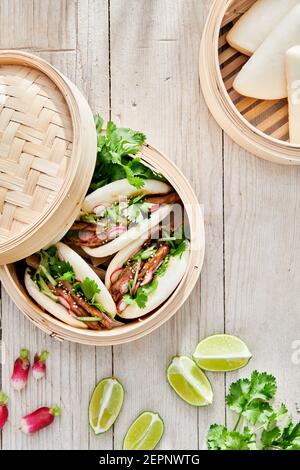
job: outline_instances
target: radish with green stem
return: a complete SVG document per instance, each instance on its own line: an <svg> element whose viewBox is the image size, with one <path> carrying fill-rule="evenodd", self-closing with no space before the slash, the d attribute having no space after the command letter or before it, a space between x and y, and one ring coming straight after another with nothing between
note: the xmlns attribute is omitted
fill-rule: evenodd
<svg viewBox="0 0 300 470"><path fill-rule="evenodd" d="M28 349L20 349L20 356L15 360L14 367L12 375L11 380L12 387L16 390L21 391L26 385L28 378L30 368L29 353Z"/></svg>
<svg viewBox="0 0 300 470"><path fill-rule="evenodd" d="M7 421L9 412L8 411L7 402L8 404L8 396L2 391L0 391L0 430L2 430Z"/></svg>
<svg viewBox="0 0 300 470"><path fill-rule="evenodd" d="M62 410L56 405L50 408L48 407L41 407L31 413L28 414L22 418L20 430L26 434L31 434L37 432L46 427L50 425L54 421L55 417L60 416Z"/></svg>
<svg viewBox="0 0 300 470"><path fill-rule="evenodd" d="M33 377L37 380L39 380L45 376L46 372L46 361L49 355L48 351L44 351L39 355L37 352L34 357L34 363L32 367L32 371Z"/></svg>

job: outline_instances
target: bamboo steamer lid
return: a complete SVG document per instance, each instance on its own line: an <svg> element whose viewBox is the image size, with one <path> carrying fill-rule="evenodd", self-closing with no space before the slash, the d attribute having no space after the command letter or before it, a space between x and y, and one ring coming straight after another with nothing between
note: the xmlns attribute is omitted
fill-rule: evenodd
<svg viewBox="0 0 300 470"><path fill-rule="evenodd" d="M86 101L75 86L57 70L47 62L28 53L7 50L0 52L0 265L16 261L46 246L53 241L61 237L76 217L91 180L96 160L96 134L92 113Z"/></svg>
<svg viewBox="0 0 300 470"><path fill-rule="evenodd" d="M227 33L235 22L254 4L256 0L214 0L204 28L201 44L200 55L200 78L202 90L207 104L213 116L226 133L237 143L248 151L261 158L275 163L300 165L300 147L289 142L288 107L287 100L257 100L239 95L233 87L233 81L240 70L249 58L231 47L226 40Z"/></svg>

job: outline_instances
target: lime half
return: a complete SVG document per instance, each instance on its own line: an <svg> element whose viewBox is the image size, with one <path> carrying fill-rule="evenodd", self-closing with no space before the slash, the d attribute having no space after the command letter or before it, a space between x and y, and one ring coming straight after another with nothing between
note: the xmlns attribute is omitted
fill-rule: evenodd
<svg viewBox="0 0 300 470"><path fill-rule="evenodd" d="M251 359L252 355L247 346L240 338L231 335L223 334L216 334L208 337L201 341L196 348L193 357L199 367L205 370L210 371L226 372L235 370L245 366L249 361Z"/></svg>
<svg viewBox="0 0 300 470"><path fill-rule="evenodd" d="M124 439L123 448L125 450L152 450L156 447L160 440L163 434L164 430L164 424L159 414L147 411L139 415L135 421L131 425L128 430Z"/></svg>
<svg viewBox="0 0 300 470"><path fill-rule="evenodd" d="M194 406L204 406L212 403L213 399L213 392L209 381L206 376L190 357L184 356L177 357L174 357L167 370L167 378L169 383L178 395L186 402Z"/></svg>
<svg viewBox="0 0 300 470"><path fill-rule="evenodd" d="M120 382L116 378L112 377L113 378L106 378L100 381L95 388L92 395L89 406L89 422L96 435L106 432L113 424L118 416L122 406L124 397L124 390Z"/></svg>

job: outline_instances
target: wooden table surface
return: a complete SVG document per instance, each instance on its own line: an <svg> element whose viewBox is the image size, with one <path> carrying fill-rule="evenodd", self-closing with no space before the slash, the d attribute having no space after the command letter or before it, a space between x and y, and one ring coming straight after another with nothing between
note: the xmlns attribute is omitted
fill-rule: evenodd
<svg viewBox="0 0 300 470"><path fill-rule="evenodd" d="M121 449L124 434L131 421L144 409L158 411L165 421L165 432L160 449L191 449L204 448L207 429L211 423L231 421L230 413L226 413L224 402L225 391L229 384L238 377L248 375L254 368L274 373L279 381L278 399L284 400L295 414L300 388L300 337L299 324L300 302L300 168L278 166L258 159L237 146L219 128L209 113L201 95L198 74L198 56L201 34L212 0L0 0L0 47L27 50L46 59L77 84L87 98L93 110L122 124L146 132L149 141L166 153L183 171L190 180L204 208L206 235L206 258L200 281L185 305L169 322L147 337L130 344L115 347L97 348L57 342L41 332L20 313L6 293L2 290L2 338L6 361L2 367L2 387L10 396L10 422L2 432L2 449ZM190 354L200 339L210 334L223 331L240 336L247 342L254 356L247 368L231 374L209 374L215 397L213 406L198 410L187 405L178 398L166 383L165 370L171 356L180 353ZM124 408L113 430L96 438L87 424L87 410L90 394L97 381L113 374L123 382L126 392ZM47 379L35 384L32 379L25 392L20 395L10 389L9 380L13 361L21 347L28 347L32 353L46 349L51 352ZM53 426L32 437L25 436L18 429L19 417L41 405L56 403L62 405L63 413Z"/></svg>

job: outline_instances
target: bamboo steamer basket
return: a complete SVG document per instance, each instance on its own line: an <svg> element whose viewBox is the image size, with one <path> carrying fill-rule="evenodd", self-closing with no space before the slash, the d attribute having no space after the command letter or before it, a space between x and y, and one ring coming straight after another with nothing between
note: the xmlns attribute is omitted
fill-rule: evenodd
<svg viewBox="0 0 300 470"><path fill-rule="evenodd" d="M214 0L203 32L200 51L200 77L202 90L207 104L213 116L226 133L237 143L248 151L259 157L276 163L298 165L300 164L300 147L289 142L288 107L287 99L277 100L258 100L239 95L233 88L233 81L240 70L249 58L229 46L226 40L226 35L236 20L254 4L256 0Z"/></svg>
<svg viewBox="0 0 300 470"><path fill-rule="evenodd" d="M178 287L164 304L159 307L156 311L129 323L111 330L104 330L98 331L77 329L63 323L44 312L31 300L17 274L16 264L11 264L2 269L2 280L7 291L17 305L25 314L31 320L49 335L59 340L67 340L83 344L101 346L114 345L129 342L142 337L156 329L172 317L183 304L192 291L201 271L204 255L205 246L204 223L201 209L195 194L188 181L180 171L166 156L150 145L145 145L139 156L144 162L164 175L181 197L187 214L191 236L190 241L190 254L189 261L185 275Z"/></svg>
<svg viewBox="0 0 300 470"><path fill-rule="evenodd" d="M17 261L38 250L62 238L77 216L91 180L96 158L96 133L92 114L85 100L74 85L49 64L29 54L7 51L0 53L0 158L0 203L2 207L0 222L0 275L5 288L19 309L37 326L52 337L88 345L105 346L129 342L145 335L156 329L174 315L190 294L200 274L203 262L205 242L203 216L195 194L187 180L177 167L165 156L151 145L145 145L139 155L145 163L164 175L181 197L187 214L191 238L191 252L185 276L173 294L156 311L137 320L111 330L94 331L77 329L61 322L42 310L28 295L19 272ZM45 127L43 140L37 116L41 116L44 108L51 111L51 120L45 110ZM10 232L1 233L8 223L4 213L16 215L11 217ZM57 138L64 149L59 155L53 143ZM38 188L45 180L47 184L45 193ZM46 152L46 147L48 133L50 151ZM11 186L16 181L20 186ZM5 180L6 173L10 178Z"/></svg>

